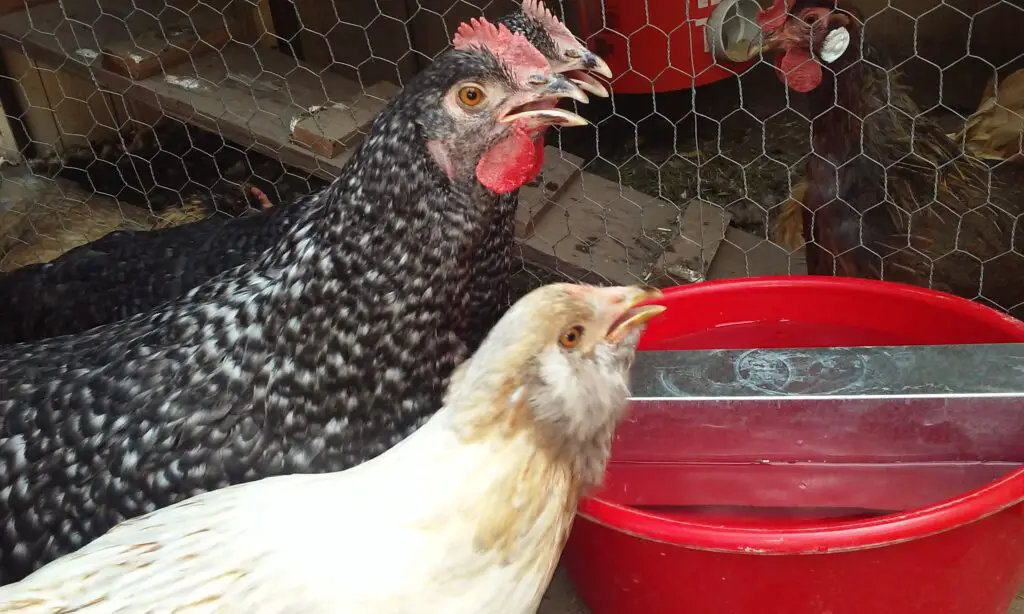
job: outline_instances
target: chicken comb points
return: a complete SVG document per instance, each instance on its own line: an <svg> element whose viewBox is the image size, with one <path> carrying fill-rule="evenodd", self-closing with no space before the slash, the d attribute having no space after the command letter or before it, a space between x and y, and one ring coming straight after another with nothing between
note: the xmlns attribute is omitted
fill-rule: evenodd
<svg viewBox="0 0 1024 614"><path fill-rule="evenodd" d="M453 44L456 49L465 49L471 46L481 46L488 50L500 61L512 70L517 78L524 79L528 76L539 72L546 74L551 70L547 59L521 34L512 32L503 24L495 25L483 18L473 18L467 23L460 24L453 39Z"/></svg>
<svg viewBox="0 0 1024 614"><path fill-rule="evenodd" d="M774 0L772 6L767 9L760 11L757 17L757 25L763 30L772 31L777 29L782 26L787 17L787 11L794 5L795 0Z"/></svg>
<svg viewBox="0 0 1024 614"><path fill-rule="evenodd" d="M528 17L540 23L548 33L568 37L574 40L576 39L575 35L545 6L541 0L524 0L522 8L524 14Z"/></svg>

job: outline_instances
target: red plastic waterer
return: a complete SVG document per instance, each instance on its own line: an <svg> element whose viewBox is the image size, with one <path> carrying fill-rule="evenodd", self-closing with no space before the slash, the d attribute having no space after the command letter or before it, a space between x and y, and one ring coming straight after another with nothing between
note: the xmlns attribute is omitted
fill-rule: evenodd
<svg viewBox="0 0 1024 614"><path fill-rule="evenodd" d="M1024 469L1016 469L985 485L923 507L870 514L770 514L755 508L723 513L681 504L638 509L625 500L633 458L616 464L614 449L606 483L618 483L583 500L563 560L585 603L598 614L1005 614L1024 577ZM652 322L641 343L641 350L687 350L1024 342L1024 323L970 301L915 287L867 280L815 277L731 279L671 289L660 302L670 306L666 315ZM614 448L641 450L643 428L620 429ZM674 494L669 485L672 467L665 467L663 500L687 500L684 492Z"/></svg>
<svg viewBox="0 0 1024 614"><path fill-rule="evenodd" d="M592 50L602 56L616 76L610 83L614 92L625 94L646 94L690 89L736 76L753 64L754 60L740 62L716 61L712 43L708 41L705 30L712 13L722 0L573 0L570 4L576 13L580 34Z"/></svg>

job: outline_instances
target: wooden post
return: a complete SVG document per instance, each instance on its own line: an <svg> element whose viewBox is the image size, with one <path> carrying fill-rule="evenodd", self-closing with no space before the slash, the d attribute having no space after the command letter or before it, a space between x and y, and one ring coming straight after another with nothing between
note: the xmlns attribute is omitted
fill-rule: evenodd
<svg viewBox="0 0 1024 614"><path fill-rule="evenodd" d="M89 141L113 134L119 127L119 118L127 115L119 101L83 77L59 70L10 50L2 52L24 114L18 118L9 118L5 115L0 131L5 143L9 142L14 146L9 124L10 119L22 122L31 140L45 151L62 150L73 145L85 145Z"/></svg>

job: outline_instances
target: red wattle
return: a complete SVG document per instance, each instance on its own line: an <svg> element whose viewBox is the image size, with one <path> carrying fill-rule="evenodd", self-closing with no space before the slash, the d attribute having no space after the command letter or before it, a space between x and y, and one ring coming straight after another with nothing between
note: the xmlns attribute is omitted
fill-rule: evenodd
<svg viewBox="0 0 1024 614"><path fill-rule="evenodd" d="M498 142L481 158L476 168L476 177L481 184L496 193L503 194L516 190L537 176L543 163L544 149L543 139L534 139L522 130L513 130L506 138Z"/></svg>
<svg viewBox="0 0 1024 614"><path fill-rule="evenodd" d="M794 48L787 51L776 63L779 78L789 87L797 92L804 93L810 92L820 84L823 78L822 67L810 54L807 50Z"/></svg>

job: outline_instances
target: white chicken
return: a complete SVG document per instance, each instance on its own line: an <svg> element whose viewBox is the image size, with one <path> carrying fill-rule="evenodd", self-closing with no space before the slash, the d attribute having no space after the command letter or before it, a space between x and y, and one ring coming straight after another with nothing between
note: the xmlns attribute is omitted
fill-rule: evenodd
<svg viewBox="0 0 1024 614"><path fill-rule="evenodd" d="M121 524L77 552L58 559L19 582L0 588L0 612L193 612L397 614L420 613L519 614L536 612L564 545L582 491L600 482L609 456L614 429L624 415L628 396L628 372L643 325L665 307L639 303L659 293L634 287L598 287L559 284L542 287L521 299L506 313L474 355L453 375L443 407L418 431L382 455L345 472L280 476L212 491Z"/></svg>

